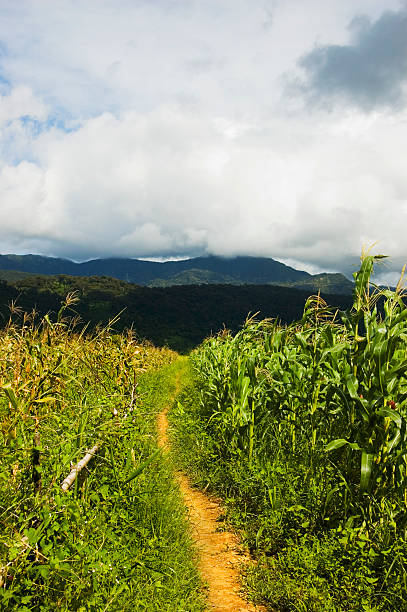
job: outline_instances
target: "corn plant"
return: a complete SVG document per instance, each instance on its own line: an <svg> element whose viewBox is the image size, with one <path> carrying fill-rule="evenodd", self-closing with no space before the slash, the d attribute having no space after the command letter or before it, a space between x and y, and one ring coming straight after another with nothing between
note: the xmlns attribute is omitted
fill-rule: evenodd
<svg viewBox="0 0 407 612"><path fill-rule="evenodd" d="M326 525L351 525L370 534L383 528L388 536L396 530L405 538L407 490L406 462L407 340L407 309L399 286L396 291L377 289L370 281L375 263L383 256L363 256L360 269L355 275L354 304L345 312L333 312L320 296L312 296L306 303L302 320L289 326L280 326L277 322L249 320L241 331L234 336L225 332L204 342L192 358L199 381L202 411L206 416L208 428L217 440L220 454L236 453L246 458L249 468L255 461L260 468L278 451L302 467L309 487L313 483L326 488L319 509L321 521Z"/></svg>

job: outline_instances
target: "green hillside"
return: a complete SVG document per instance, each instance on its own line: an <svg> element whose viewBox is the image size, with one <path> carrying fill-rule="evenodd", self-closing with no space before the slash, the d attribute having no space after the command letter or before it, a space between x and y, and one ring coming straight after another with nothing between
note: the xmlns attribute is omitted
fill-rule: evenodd
<svg viewBox="0 0 407 612"><path fill-rule="evenodd" d="M232 276L217 273L210 270L195 268L194 268L180 272L166 279L159 278L155 279L148 283L148 287L167 287L177 285L195 285L218 284L230 284L235 285L242 284L241 282Z"/></svg>
<svg viewBox="0 0 407 612"><path fill-rule="evenodd" d="M11 282L17 281L28 277L32 275L34 273L20 271L18 270L11 270L5 269L7 270L0 269L0 280Z"/></svg>
<svg viewBox="0 0 407 612"><path fill-rule="evenodd" d="M333 294L351 294L355 285L343 275L339 273L320 273L307 278L299 280L301 281L281 283L282 286L287 286L294 287L299 289L308 290L315 292L321 291L322 293Z"/></svg>

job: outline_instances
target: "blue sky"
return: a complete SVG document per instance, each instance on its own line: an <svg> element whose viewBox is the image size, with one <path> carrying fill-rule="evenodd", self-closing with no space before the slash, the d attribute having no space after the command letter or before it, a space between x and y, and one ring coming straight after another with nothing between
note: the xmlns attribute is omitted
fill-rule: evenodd
<svg viewBox="0 0 407 612"><path fill-rule="evenodd" d="M1 252L37 253L81 260L101 256L152 257L194 256L206 253L262 255L278 258L310 271L339 270L348 273L356 266L362 245L378 241L377 250L391 255L393 262L382 269L381 278L392 281L407 258L405 235L407 208L407 177L405 155L407 136L407 4L398 0L164 0L37 0L2 1L0 5L0 216Z"/></svg>

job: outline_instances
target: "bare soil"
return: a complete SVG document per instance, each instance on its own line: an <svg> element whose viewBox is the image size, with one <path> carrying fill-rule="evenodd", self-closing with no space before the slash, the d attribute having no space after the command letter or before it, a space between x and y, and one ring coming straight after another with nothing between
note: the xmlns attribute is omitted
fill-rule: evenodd
<svg viewBox="0 0 407 612"><path fill-rule="evenodd" d="M237 535L229 531L221 530L223 511L219 501L192 487L186 475L177 471L176 477L187 508L192 530L192 534L196 544L199 556L199 569L203 581L207 586L208 610L218 612L263 612L265 608L248 603L241 594L240 577L239 569L242 564L251 562L250 558L242 551ZM168 406L158 417L159 446L163 448L168 448ZM179 387L179 381L177 381L177 392Z"/></svg>

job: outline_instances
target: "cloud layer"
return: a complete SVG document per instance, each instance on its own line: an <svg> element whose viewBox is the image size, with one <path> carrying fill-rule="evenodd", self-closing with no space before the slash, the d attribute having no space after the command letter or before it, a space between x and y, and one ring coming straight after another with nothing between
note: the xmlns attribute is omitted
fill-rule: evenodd
<svg viewBox="0 0 407 612"><path fill-rule="evenodd" d="M369 111L376 108L391 107L398 109L405 106L407 93L407 9L396 12L386 12L376 21L372 22L366 18L355 18L350 25L352 36L352 45L328 45L318 46L300 60L300 65L306 73L306 79L302 89L312 103L323 103L328 100L343 103L349 102Z"/></svg>
<svg viewBox="0 0 407 612"><path fill-rule="evenodd" d="M263 125L234 124L172 109L161 109L146 115L129 112L118 118L108 113L86 121L80 129L61 135L57 129L37 136L32 152L35 160L4 167L0 174L0 194L3 218L0 237L9 250L44 252L81 259L111 255L134 256L193 255L201 253L271 255L321 267L346 269L358 256L362 242L381 240L380 249L391 253L400 264L405 254L405 230L407 218L407 182L403 160L407 130L406 113L402 131L399 123L382 116L365 125L359 115L350 116L334 127L329 123L321 125L319 115L305 127L293 120L288 127L275 120Z"/></svg>
<svg viewBox="0 0 407 612"><path fill-rule="evenodd" d="M391 280L407 258L404 236L407 218L407 176L404 159L407 128L404 87L407 72L406 11L397 0L345 0L334 8L321 0L254 1L245 0L130 2L47 2L5 2L0 9L1 65L3 76L0 100L0 233L2 252L32 252L81 259L111 256L190 256L206 253L274 256L309 270L354 270L362 244L379 240L378 249L393 256L393 266L385 272ZM287 82L292 83L302 70L301 87L287 94Z"/></svg>

